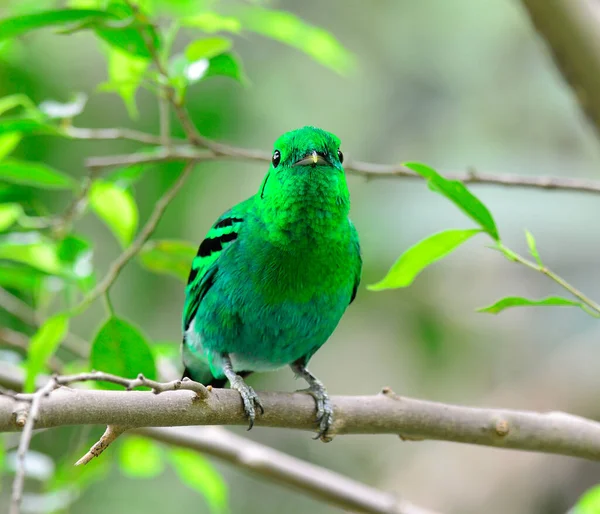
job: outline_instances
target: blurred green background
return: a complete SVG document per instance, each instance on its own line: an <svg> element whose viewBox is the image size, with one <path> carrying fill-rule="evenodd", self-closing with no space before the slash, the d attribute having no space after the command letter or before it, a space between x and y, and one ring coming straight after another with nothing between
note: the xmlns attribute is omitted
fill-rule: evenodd
<svg viewBox="0 0 600 514"><path fill-rule="evenodd" d="M331 32L356 57L356 70L342 77L294 49L251 33L233 37L251 85L247 87L221 77L192 86L187 99L191 114L202 134L249 148L268 150L280 133L309 123L338 134L346 157L380 163L423 161L443 172L464 171L595 178L600 162L599 143L517 1L495 0L387 0L289 1L269 2ZM410 288L376 293L367 291L364 286L379 280L401 252L421 238L441 229L470 227L471 222L442 197L432 194L421 181L394 179L367 180L351 175L352 217L360 233L365 267L361 289L333 337L312 359L312 369L334 395L373 394L388 385L400 395L480 406L566 411L596 419L600 414L596 392L600 384L597 368L600 330L591 318L575 308L513 309L494 317L474 310L508 294L538 297L561 292L543 276L512 264L477 238L440 263L425 271ZM313 441L308 433L256 428L247 437L389 491L416 503L448 513L565 513L600 476L598 467L577 459L436 442L404 442L393 436L342 436L329 445ZM131 126L156 134L158 129L156 97L143 91L138 95L139 119L132 123L118 95L96 91L97 84L106 81L106 61L91 33L60 36L47 29L30 35L0 53L0 96L21 91L38 103L48 99L66 101L77 91L89 94L88 104L75 123L81 127ZM524 228L534 233L546 264L593 297L600 288L597 228L600 204L593 195L525 190L479 185L471 188L489 207L508 246L526 253ZM249 162L202 163L160 223L155 237L199 242L219 214L255 192L267 167ZM125 478L115 465L108 474L85 489L67 510L71 514L182 512L208 512L207 503L169 471L151 480ZM183 285L169 276L153 275L133 262L124 271L111 292L116 312L140 325L151 340L179 345ZM334 513L338 510L214 461L228 484L231 512ZM137 146L126 142L82 142L36 135L25 140L14 154L20 158L44 162L73 176L83 177L85 157L131 151ZM91 215L77 223L77 230L94 238L94 265L101 275L120 248L108 229ZM143 220L180 165L157 166L134 187ZM89 430L62 429L37 435L32 448L58 459L89 435ZM298 387L288 369L251 378L255 388L290 391ZM72 323L73 332L90 339L105 316L99 304ZM53 211L63 211L69 199L64 193L32 191L28 201L43 201ZM23 0L1 5L5 16L56 2ZM8 502L11 475L6 473L0 496L0 508ZM119 450L111 447L102 459L111 460ZM201 9L203 2L187 2L192 9ZM28 512L47 512L31 503ZM35 480L27 488L36 492Z"/></svg>

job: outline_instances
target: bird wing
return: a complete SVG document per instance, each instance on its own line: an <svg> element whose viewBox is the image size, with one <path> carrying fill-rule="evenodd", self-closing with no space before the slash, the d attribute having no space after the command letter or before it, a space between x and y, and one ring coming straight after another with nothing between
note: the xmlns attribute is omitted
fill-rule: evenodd
<svg viewBox="0 0 600 514"><path fill-rule="evenodd" d="M355 227L353 223L349 220L351 231L352 237L351 235L352 247L353 251L355 252L357 257L355 267L355 274L353 290L351 296L349 304L351 304L355 299L360 282L361 278L362 266L362 260L359 239L358 234Z"/></svg>
<svg viewBox="0 0 600 514"><path fill-rule="evenodd" d="M218 261L224 250L235 242L244 223L244 218L253 200L252 196L223 214L213 225L199 246L197 254L193 261L188 280L183 315L183 331L187 330L195 316L202 300L214 282L215 275L218 268Z"/></svg>

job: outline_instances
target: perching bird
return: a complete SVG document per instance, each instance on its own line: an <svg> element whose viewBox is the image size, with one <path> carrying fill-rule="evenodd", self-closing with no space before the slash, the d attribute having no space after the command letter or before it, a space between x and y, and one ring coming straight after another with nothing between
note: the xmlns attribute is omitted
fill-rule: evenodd
<svg viewBox="0 0 600 514"><path fill-rule="evenodd" d="M349 304L354 300L360 280L362 262L357 231L349 218L350 200L343 167L343 153L339 150L340 140L334 135L316 127L306 127L283 134L275 143L270 167L256 195L236 205L218 219L200 245L189 276L183 313L183 348L184 376L207 385L222 386L227 382L240 393L251 429L254 423L256 408L263 409L258 396L242 379L252 372L272 370L289 365L296 375L305 379L316 401L320 435L325 434L332 423L333 410L325 387L306 367L309 360L331 335Z"/></svg>

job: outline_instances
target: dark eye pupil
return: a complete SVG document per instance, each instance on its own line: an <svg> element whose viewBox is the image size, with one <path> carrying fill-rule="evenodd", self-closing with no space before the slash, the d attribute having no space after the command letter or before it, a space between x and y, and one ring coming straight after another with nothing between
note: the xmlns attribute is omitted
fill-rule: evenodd
<svg viewBox="0 0 600 514"><path fill-rule="evenodd" d="M338 158L341 164L342 162L343 164L344 157L343 153L339 150L338 151Z"/></svg>
<svg viewBox="0 0 600 514"><path fill-rule="evenodd" d="M277 150L275 150L275 151L272 158L272 163L274 167L277 167L280 161L281 157L280 152Z"/></svg>

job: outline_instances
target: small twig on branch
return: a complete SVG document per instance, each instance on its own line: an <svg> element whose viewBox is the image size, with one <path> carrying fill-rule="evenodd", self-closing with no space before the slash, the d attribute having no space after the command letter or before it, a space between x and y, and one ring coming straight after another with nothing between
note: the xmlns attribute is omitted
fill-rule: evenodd
<svg viewBox="0 0 600 514"><path fill-rule="evenodd" d="M89 451L78 460L75 464L75 466L85 465L90 462L93 458L97 457L113 442L122 434L127 431L128 428L114 425L108 425L104 433L98 441L91 447Z"/></svg>
<svg viewBox="0 0 600 514"><path fill-rule="evenodd" d="M91 292L87 294L77 306L73 308L73 313L79 313L89 306L95 300L106 293L118 277L121 271L125 266L140 250L153 233L170 203L175 197L184 184L195 165L195 161L190 161L186 165L180 175L171 186L156 203L154 208L146 223L130 246L125 249L110 266L109 269L104 277Z"/></svg>
<svg viewBox="0 0 600 514"><path fill-rule="evenodd" d="M87 128L83 128L71 126L65 129L67 134L75 139L92 140L125 140L134 141L150 145L165 145L165 141L162 137L135 130L122 128L105 128L101 129Z"/></svg>

